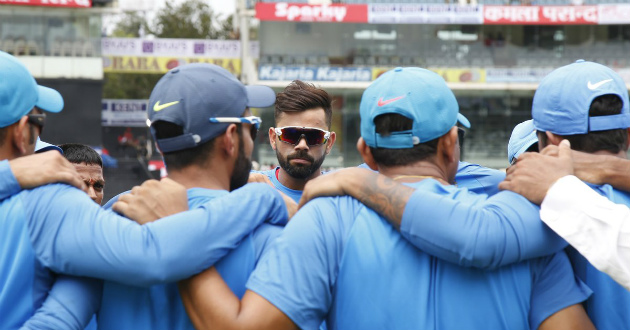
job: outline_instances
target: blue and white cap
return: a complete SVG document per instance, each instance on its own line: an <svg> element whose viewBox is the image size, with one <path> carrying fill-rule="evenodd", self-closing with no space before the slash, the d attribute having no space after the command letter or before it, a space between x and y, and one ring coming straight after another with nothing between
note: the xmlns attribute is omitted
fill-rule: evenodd
<svg viewBox="0 0 630 330"><path fill-rule="evenodd" d="M27 114L36 106L42 110L55 113L59 112L63 109L64 103L62 96L55 90L47 87L39 86L26 67L13 56L5 52L0 51L0 128L8 126L20 120L20 118Z"/></svg>
<svg viewBox="0 0 630 330"><path fill-rule="evenodd" d="M52 150L56 150L57 151L63 155L63 150L59 147L57 146L43 141L38 137L35 148L35 153L40 153Z"/></svg>
<svg viewBox="0 0 630 330"><path fill-rule="evenodd" d="M540 131L547 131L559 135L568 135L585 134L592 131L599 131L615 129L621 129L630 127L630 116L628 96L628 91L622 78L616 72L605 66L597 63L579 60L574 63L559 68L553 71L542 80L534 96L532 110L532 115L535 128ZM621 114L604 116L589 117L589 108L595 98L609 94L618 95L623 103Z"/></svg>
<svg viewBox="0 0 630 330"><path fill-rule="evenodd" d="M508 161L510 164L534 144L538 143L538 139L536 134L536 130L533 124L533 120L530 119L519 124L513 129L512 134L509 140L508 145Z"/></svg>
<svg viewBox="0 0 630 330"><path fill-rule="evenodd" d="M183 127L183 134L176 137L155 140L160 150L165 153L192 148L210 140L224 132L230 124L210 122L210 117L241 117L247 107L266 107L275 104L275 92L267 86L245 86L225 69L213 64L196 63L180 66L171 70L160 79L154 88L150 96L148 114L151 123L158 121L166 121ZM155 139L155 132L152 126L151 130Z"/></svg>
<svg viewBox="0 0 630 330"><path fill-rule="evenodd" d="M429 70L418 68L402 68L398 67L383 74L368 87L363 94L360 105L361 127L361 135L369 147L396 149L411 148L415 145L436 139L447 133L459 121L464 127L470 127L469 121L459 113L459 108L456 98L441 76ZM377 116L392 113L399 114L413 120L412 130L395 132L388 136L383 136L377 133L374 121Z"/></svg>

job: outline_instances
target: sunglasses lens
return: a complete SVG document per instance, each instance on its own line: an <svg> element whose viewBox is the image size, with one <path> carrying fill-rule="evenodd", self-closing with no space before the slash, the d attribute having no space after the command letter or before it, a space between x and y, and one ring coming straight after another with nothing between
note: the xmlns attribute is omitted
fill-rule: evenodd
<svg viewBox="0 0 630 330"><path fill-rule="evenodd" d="M251 137L254 140L256 140L258 132L258 128L257 125L251 125L250 131Z"/></svg>
<svg viewBox="0 0 630 330"><path fill-rule="evenodd" d="M281 129L282 134L278 137L281 141L295 145L299 143L299 142L303 135L308 145L319 145L325 143L325 136L326 132L316 129L306 129L291 127L286 127Z"/></svg>

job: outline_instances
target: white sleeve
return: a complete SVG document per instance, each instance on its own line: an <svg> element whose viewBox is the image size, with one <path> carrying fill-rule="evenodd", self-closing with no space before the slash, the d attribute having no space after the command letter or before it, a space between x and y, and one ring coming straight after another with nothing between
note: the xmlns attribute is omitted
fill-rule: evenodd
<svg viewBox="0 0 630 330"><path fill-rule="evenodd" d="M575 248L597 269L608 274L616 281L630 291L630 209L626 205L616 204L600 195L574 176L565 176L557 181L549 190L541 206L541 219L553 230Z"/></svg>

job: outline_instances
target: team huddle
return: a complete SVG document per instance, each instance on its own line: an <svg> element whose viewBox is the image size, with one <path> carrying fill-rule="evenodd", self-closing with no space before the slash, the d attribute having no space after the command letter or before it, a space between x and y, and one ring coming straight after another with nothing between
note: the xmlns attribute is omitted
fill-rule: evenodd
<svg viewBox="0 0 630 330"><path fill-rule="evenodd" d="M151 93L148 112L152 135L168 169L168 180L150 181L112 199L103 207L79 188L86 188L56 150L33 155L46 114L62 111L63 100L57 91L38 85L23 65L10 55L0 52L0 215L0 329L447 329L630 329L630 293L613 270L612 279L580 244L556 235L557 221L567 204L550 202L562 183L569 182L576 193L584 184L574 176L590 182L587 189L618 204L630 205L627 159L630 114L627 87L617 73L602 65L581 60L553 71L540 84L533 99L532 120L517 126L510 141L508 155L511 166L506 172L460 161L460 146L470 123L460 112L456 98L439 74L420 68L395 68L381 75L363 93L359 109L361 135L356 144L364 165L323 174L321 165L337 139L332 124L332 99L326 91L297 79L276 95L268 86L245 86L226 70L211 64L188 64L171 70L162 77ZM251 170L254 141L262 120L249 110L275 105L274 126L267 132L280 167L261 172ZM562 198L573 191L564 189Z"/></svg>

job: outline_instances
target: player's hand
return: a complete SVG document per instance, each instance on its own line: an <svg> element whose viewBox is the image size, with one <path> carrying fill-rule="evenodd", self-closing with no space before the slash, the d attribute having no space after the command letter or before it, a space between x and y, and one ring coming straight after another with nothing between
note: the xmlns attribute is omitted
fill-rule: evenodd
<svg viewBox="0 0 630 330"><path fill-rule="evenodd" d="M267 176L261 173L256 173L250 172L249 178L248 179L248 183L264 183L272 186L273 188L273 185Z"/></svg>
<svg viewBox="0 0 630 330"><path fill-rule="evenodd" d="M356 188L360 186L360 183L365 182L368 176L373 176L378 174L369 170L361 168L346 168L337 171L331 172L308 181L305 187L298 206L300 208L309 201L317 197L330 196L337 196L350 195L356 198L359 198L352 188Z"/></svg>
<svg viewBox="0 0 630 330"><path fill-rule="evenodd" d="M17 158L9 161L10 168L22 189L27 189L55 182L61 182L69 184L85 191L87 188L73 165L57 151L49 151L41 153Z"/></svg>
<svg viewBox="0 0 630 330"><path fill-rule="evenodd" d="M515 164L508 168L506 172L506 179L498 185L501 190L510 190L522 195L535 204L541 204L549 188L559 179L564 176L573 174L573 161L569 141L563 140L558 147L556 156L545 155L537 153L525 153L520 156Z"/></svg>
<svg viewBox="0 0 630 330"><path fill-rule="evenodd" d="M160 181L154 180L145 181L141 186L137 186L132 189L131 193L120 196L119 200L112 206L113 210L124 215L140 224L144 224L171 215L188 210L188 204L186 188L182 185L168 178L165 178Z"/></svg>

